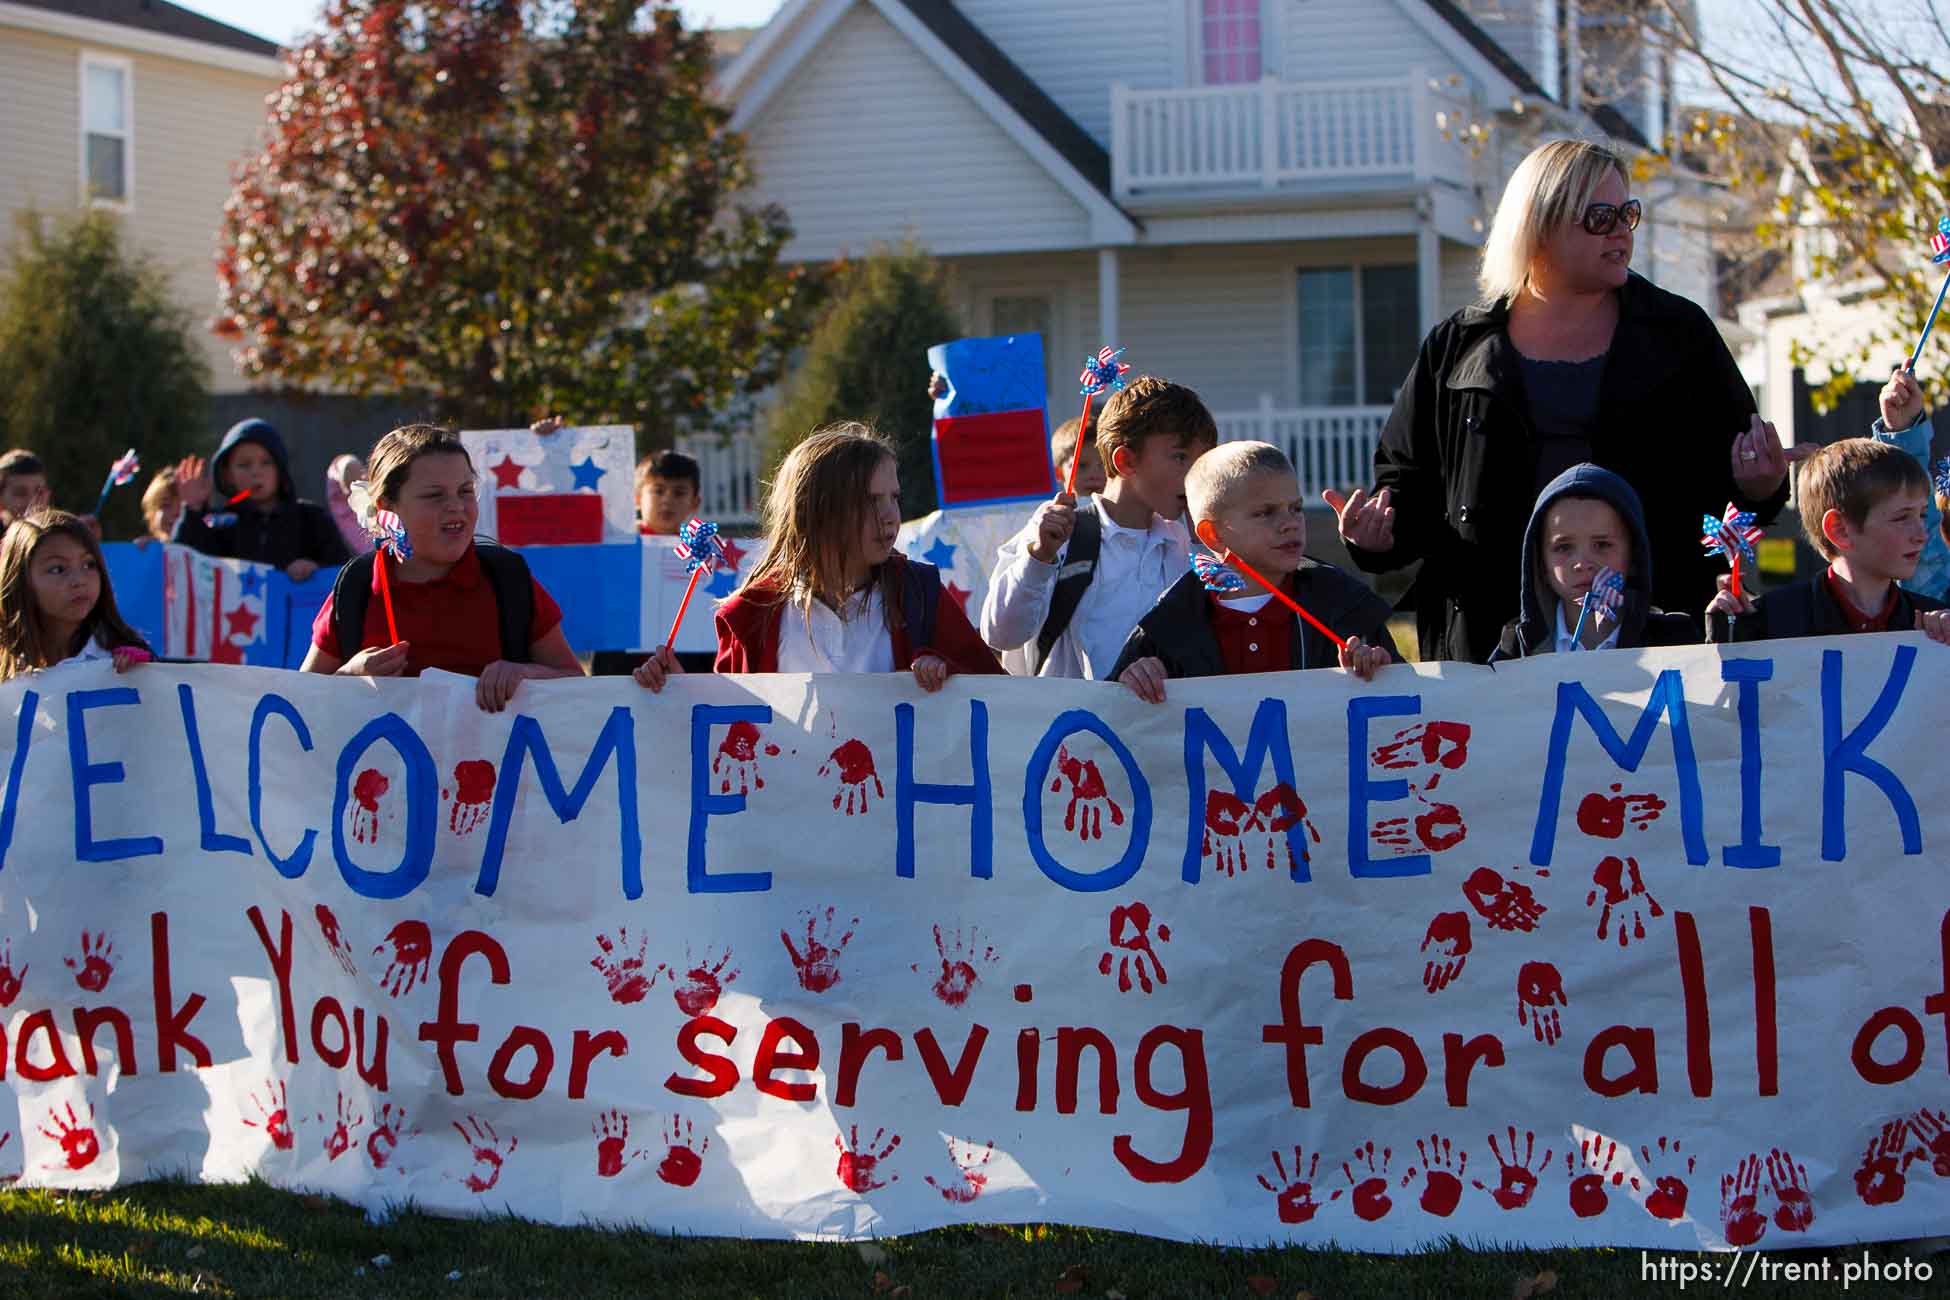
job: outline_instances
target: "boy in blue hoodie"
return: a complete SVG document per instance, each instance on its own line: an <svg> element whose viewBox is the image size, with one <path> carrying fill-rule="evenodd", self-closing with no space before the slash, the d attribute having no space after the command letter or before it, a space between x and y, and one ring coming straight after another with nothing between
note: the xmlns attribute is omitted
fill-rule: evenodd
<svg viewBox="0 0 1950 1300"><path fill-rule="evenodd" d="M294 581L305 581L321 566L337 566L350 558L348 547L326 507L296 497L286 449L276 430L262 419L247 419L233 426L224 437L213 460L208 465L199 457L188 457L177 466L176 480L182 505L172 540L213 556L241 559L277 567Z"/></svg>
<svg viewBox="0 0 1950 1300"><path fill-rule="evenodd" d="M1581 462L1553 479L1540 493L1526 529L1520 568L1520 617L1506 625L1490 663L1563 651L1699 644L1703 638L1700 624L1687 614L1663 612L1650 604L1652 551L1639 498L1625 479L1594 464ZM1596 607L1580 622L1581 607L1597 576L1605 567L1620 573L1624 580L1622 597L1615 612L1601 614Z"/></svg>

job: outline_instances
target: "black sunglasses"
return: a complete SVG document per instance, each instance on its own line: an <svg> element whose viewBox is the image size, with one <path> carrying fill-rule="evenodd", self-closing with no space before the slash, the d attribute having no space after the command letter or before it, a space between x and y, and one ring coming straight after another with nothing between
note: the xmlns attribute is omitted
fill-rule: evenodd
<svg viewBox="0 0 1950 1300"><path fill-rule="evenodd" d="M1635 230L1641 219L1642 209L1639 199L1629 199L1623 204L1592 203L1586 209L1580 221L1582 229L1594 236L1610 235L1621 221L1628 231Z"/></svg>

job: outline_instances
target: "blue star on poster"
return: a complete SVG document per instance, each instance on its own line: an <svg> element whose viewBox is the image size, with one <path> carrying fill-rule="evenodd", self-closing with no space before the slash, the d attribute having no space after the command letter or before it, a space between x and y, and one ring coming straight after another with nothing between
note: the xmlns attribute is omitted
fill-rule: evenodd
<svg viewBox="0 0 1950 1300"><path fill-rule="evenodd" d="M729 597L736 589L738 584L737 574L728 568L721 568L713 574L706 588L708 594L717 598Z"/></svg>
<svg viewBox="0 0 1950 1300"><path fill-rule="evenodd" d="M578 491L586 488L592 491L600 491L599 480L608 471L594 464L593 458L585 457L581 462L571 464L570 468L573 478L572 491Z"/></svg>
<svg viewBox="0 0 1950 1300"><path fill-rule="evenodd" d="M262 596L267 576L264 570L254 565L244 568L240 579L243 592L246 596Z"/></svg>
<svg viewBox="0 0 1950 1300"><path fill-rule="evenodd" d="M958 548L937 536L932 545L921 555L925 561L945 571L954 568L955 554Z"/></svg>

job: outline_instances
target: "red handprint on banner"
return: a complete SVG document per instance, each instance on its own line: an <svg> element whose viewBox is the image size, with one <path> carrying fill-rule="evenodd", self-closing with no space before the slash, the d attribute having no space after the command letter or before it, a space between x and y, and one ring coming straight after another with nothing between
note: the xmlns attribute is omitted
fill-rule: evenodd
<svg viewBox="0 0 1950 1300"><path fill-rule="evenodd" d="M1439 766L1449 771L1459 770L1467 761L1471 728L1469 724L1451 721L1431 721L1396 732L1391 741L1373 749L1370 760L1373 765L1388 770L1403 770L1423 766ZM1433 777L1423 788L1434 789L1436 781Z"/></svg>
<svg viewBox="0 0 1950 1300"><path fill-rule="evenodd" d="M1309 1222L1322 1206L1314 1198L1313 1193L1320 1156L1318 1152L1303 1160L1303 1149L1297 1145L1293 1149L1293 1171L1290 1177L1278 1149L1270 1152L1276 1176L1270 1182L1264 1173L1259 1174L1256 1179L1265 1190L1274 1194L1276 1211L1280 1222L1291 1224ZM1337 1191L1330 1196L1330 1201L1339 1195Z"/></svg>
<svg viewBox="0 0 1950 1300"><path fill-rule="evenodd" d="M1251 813L1251 806L1230 791L1214 789L1207 794L1202 855L1216 858L1216 867L1228 876L1243 872L1246 866L1246 856L1241 836Z"/></svg>
<svg viewBox="0 0 1950 1300"><path fill-rule="evenodd" d="M242 1118L240 1122L249 1127L262 1127L277 1150L291 1150L296 1139L290 1126L285 1084L278 1080L266 1080L262 1098L254 1091L247 1095L259 1114L260 1120Z"/></svg>
<svg viewBox="0 0 1950 1300"><path fill-rule="evenodd" d="M1917 1140L1925 1146L1932 1163L1932 1171L1940 1177L1950 1177L1950 1118L1941 1109L1933 1112L1925 1108L1909 1119L1908 1123ZM1913 1158L1922 1158L1923 1153L1914 1153Z"/></svg>
<svg viewBox="0 0 1950 1300"><path fill-rule="evenodd" d="M1625 1177L1624 1168L1614 1168L1617 1155L1617 1142L1596 1133L1581 1139L1579 1154L1585 1173L1576 1173L1580 1161L1567 1151L1566 1158L1567 1175L1572 1175L1568 1191L1570 1209L1580 1218L1595 1217L1608 1207L1609 1199L1606 1187L1620 1187ZM1634 1178L1633 1184L1635 1191L1638 1183Z"/></svg>
<svg viewBox="0 0 1950 1300"><path fill-rule="evenodd" d="M1794 1161L1792 1154L1778 1149L1771 1149L1766 1160L1766 1168L1770 1190L1776 1202L1774 1224L1784 1232L1803 1232L1813 1223L1816 1211L1809 1191L1810 1183L1805 1166Z"/></svg>
<svg viewBox="0 0 1950 1300"><path fill-rule="evenodd" d="M314 1117L321 1123L334 1123L322 1143L322 1148L330 1161L335 1161L353 1146L353 1133L364 1124L366 1117L353 1109L342 1092L337 1095L336 1120L330 1122L322 1112Z"/></svg>
<svg viewBox="0 0 1950 1300"><path fill-rule="evenodd" d="M420 1135L420 1129L407 1130L407 1110L403 1105L396 1108L390 1103L384 1104L375 1119L373 1131L366 1141L366 1151L374 1169L378 1171L387 1167L402 1140Z"/></svg>
<svg viewBox="0 0 1950 1300"><path fill-rule="evenodd" d="M106 988L114 972L113 942L105 930L91 935L85 928L81 933L79 959L72 957L64 958L64 964L73 972L76 985L85 991L100 992Z"/></svg>
<svg viewBox="0 0 1950 1300"><path fill-rule="evenodd" d="M348 811L349 828L355 841L362 843L377 843L380 816L379 803L390 787L389 779L375 769L367 768L358 773L351 788L355 805Z"/></svg>
<svg viewBox="0 0 1950 1300"><path fill-rule="evenodd" d="M627 927L621 927L614 941L607 935L598 933L595 941L600 952L588 963L603 977L606 989L614 1002L627 1005L641 1001L653 985L658 974L666 968L646 966L647 932L640 930L638 943L633 954L627 954L628 936Z"/></svg>
<svg viewBox="0 0 1950 1300"><path fill-rule="evenodd" d="M834 941L831 936L834 926L835 908L827 906L822 917L816 910L804 910L799 914L805 922L805 952L800 953L788 931L782 929L780 937L789 954L799 984L809 992L824 993L838 983L841 977L836 961L854 935L853 927L858 925L860 919L856 915L846 923L848 928Z"/></svg>
<svg viewBox="0 0 1950 1300"><path fill-rule="evenodd" d="M708 1134L700 1143L696 1138L694 1126L689 1119L673 1115L663 1123L663 1136L666 1146L666 1153L657 1168L658 1177L667 1184L682 1187L693 1186L700 1175L702 1166L701 1155L709 1146Z"/></svg>
<svg viewBox="0 0 1950 1300"><path fill-rule="evenodd" d="M1487 1135L1489 1145L1500 1169L1499 1185L1492 1189L1479 1181L1472 1180L1473 1185L1489 1194L1499 1207L1507 1211L1521 1209L1530 1202L1539 1184L1538 1172L1547 1168L1553 1152L1547 1146L1540 1160L1535 1155L1535 1131L1525 1130L1523 1152L1519 1157L1516 1129L1511 1125L1506 1133L1510 1152L1505 1158L1494 1133Z"/></svg>
<svg viewBox="0 0 1950 1300"><path fill-rule="evenodd" d="M702 959L693 961L690 948L686 947L686 960L689 964L682 981L673 987L673 998L678 1008L688 1016L701 1015L715 1007L724 989L738 977L741 968L733 967L727 970L733 956L728 946L723 955L713 962L708 944Z"/></svg>
<svg viewBox="0 0 1950 1300"><path fill-rule="evenodd" d="M489 816L497 778L494 766L484 758L460 761L453 770L452 802L449 819L450 830L461 836L466 836L479 827Z"/></svg>
<svg viewBox="0 0 1950 1300"><path fill-rule="evenodd" d="M758 762L762 737L758 727L749 721L740 720L730 724L712 762L712 774L718 779L720 794L737 793L744 796L765 786ZM775 756L780 752L776 744L763 744L764 755Z"/></svg>
<svg viewBox="0 0 1950 1300"><path fill-rule="evenodd" d="M338 919L330 907L320 902L314 909L315 919L321 934L336 962L347 975L356 977L357 973L349 944L343 935Z"/></svg>
<svg viewBox="0 0 1950 1300"><path fill-rule="evenodd" d="M1518 881L1506 881L1503 875L1485 865L1474 871L1464 882L1463 891L1472 908L1494 929L1531 933L1548 908L1536 899L1530 887Z"/></svg>
<svg viewBox="0 0 1950 1300"><path fill-rule="evenodd" d="M1468 1155L1466 1150L1454 1151L1449 1139L1433 1133L1426 1141L1417 1137L1416 1146L1420 1159L1419 1165L1411 1164L1399 1184L1406 1189L1419 1173L1426 1180L1419 1202L1424 1212L1436 1217L1447 1217L1454 1212L1460 1202L1462 1191L1462 1177L1466 1170Z"/></svg>
<svg viewBox="0 0 1950 1300"><path fill-rule="evenodd" d="M1675 1173L1655 1176L1652 1190L1643 1204L1649 1216L1666 1221L1677 1221L1685 1216L1689 1193L1689 1184ZM1669 1159L1676 1164L1681 1155L1681 1144L1679 1140L1661 1136L1655 1148L1643 1144L1640 1149L1641 1168L1648 1177L1654 1176L1655 1168ZM1685 1156L1685 1173L1689 1178L1695 1170L1697 1160L1692 1156Z"/></svg>
<svg viewBox="0 0 1950 1300"><path fill-rule="evenodd" d="M11 943L10 937L0 949L0 1008L10 1007L22 990L24 978L30 966L24 963L17 973L12 966Z"/></svg>
<svg viewBox="0 0 1950 1300"><path fill-rule="evenodd" d="M1517 981L1517 1012L1520 1026L1525 1025L1527 1010L1535 1041L1553 1046L1561 1035L1561 1024L1558 1006L1568 1005L1561 977L1555 965L1543 962L1527 962L1520 969Z"/></svg>
<svg viewBox="0 0 1950 1300"><path fill-rule="evenodd" d="M939 974L932 986L933 994L945 1005L958 1008L967 1001L979 980L978 962L991 963L996 960L995 949L983 943L980 929L971 926L965 939L959 926L945 937L941 926L937 924L932 927L934 942L939 958ZM922 966L915 963L910 970L921 972Z"/></svg>
<svg viewBox="0 0 1950 1300"><path fill-rule="evenodd" d="M900 1135L888 1135L884 1128L878 1129L871 1140L863 1145L859 1138L858 1125L850 1126L848 1138L844 1142L837 1134L834 1139L835 1148L840 1152L836 1169L839 1181L851 1191L862 1194L899 1180L897 1174L882 1179L878 1174L882 1161L888 1158L901 1142Z"/></svg>
<svg viewBox="0 0 1950 1300"><path fill-rule="evenodd" d="M1136 973L1138 985L1146 995L1152 993L1155 985L1168 983L1165 970L1153 946L1151 929L1152 913L1142 901L1113 907L1109 920L1109 938L1113 949L1102 954L1098 966L1099 974L1109 976L1115 963L1118 991L1128 993L1133 988L1132 973ZM1160 923L1156 930L1157 942L1170 941L1170 926Z"/></svg>
<svg viewBox="0 0 1950 1300"><path fill-rule="evenodd" d="M1378 1167L1375 1158L1375 1143L1371 1140L1355 1148L1348 1162L1343 1162L1343 1171L1352 1193L1351 1198L1355 1216L1370 1222L1381 1219L1392 1210L1392 1201L1387 1194L1392 1148L1383 1148ZM1357 1162L1363 1167L1358 1173L1352 1166ZM1330 1199L1338 1199L1341 1193L1337 1190Z"/></svg>
<svg viewBox="0 0 1950 1300"><path fill-rule="evenodd" d="M423 921L407 920L396 924L373 950L374 955L389 953L387 967L379 979L379 987L395 999L411 991L415 983L427 980L430 969L432 940L429 927Z"/></svg>
<svg viewBox="0 0 1950 1300"><path fill-rule="evenodd" d="M1873 1206L1896 1203L1902 1199L1906 1184L1906 1168L1919 1154L1905 1151L1908 1139L1908 1121L1898 1120L1884 1123L1879 1135L1868 1144L1862 1162L1853 1175L1857 1194L1866 1205Z"/></svg>
<svg viewBox="0 0 1950 1300"><path fill-rule="evenodd" d="M498 1181L506 1160L518 1146L518 1137L512 1136L505 1140L500 1138L492 1123L470 1114L464 1128L461 1122L453 1122L453 1126L468 1148L473 1162L471 1171L461 1180L469 1190L478 1194L493 1188Z"/></svg>
<svg viewBox="0 0 1950 1300"><path fill-rule="evenodd" d="M1110 797L1096 761L1073 757L1065 746L1060 746L1055 761L1059 776L1050 786L1051 792L1060 792L1066 780L1070 786L1063 826L1076 834L1081 842L1102 838L1103 813L1108 810L1113 827L1124 824L1125 815L1120 805Z"/></svg>
<svg viewBox="0 0 1950 1300"><path fill-rule="evenodd" d="M78 1171L92 1164L100 1154L100 1143L93 1124L95 1111L92 1103L88 1106L85 1120L77 1114L71 1102L60 1111L50 1107L40 1131L42 1135L56 1142L62 1151L62 1160L46 1166L51 1169L65 1168L70 1171Z"/></svg>
<svg viewBox="0 0 1950 1300"><path fill-rule="evenodd" d="M946 1201L957 1204L971 1203L979 1197L987 1185L988 1177L985 1169L992 1157L994 1145L992 1141L979 1148L971 1141L964 1143L957 1151L957 1140L951 1137L947 1141L948 1156L959 1176L957 1180L949 1183L938 1183L929 1175L924 1175L924 1181L937 1190Z"/></svg>
<svg viewBox="0 0 1950 1300"><path fill-rule="evenodd" d="M866 813L871 803L867 788L871 784L874 796L885 799L884 787L877 773L871 749L859 739L849 739L834 749L819 770L821 776L831 776L837 767L839 785L832 798L832 808L841 811L843 802L845 815L851 816Z"/></svg>
<svg viewBox="0 0 1950 1300"><path fill-rule="evenodd" d="M1307 805L1290 784L1281 783L1257 797L1244 831L1245 836L1263 836L1265 843L1264 863L1268 870L1276 870L1278 858L1284 857L1290 872L1297 869L1289 846L1288 833L1293 827L1303 826L1312 842L1318 844L1322 838L1308 819ZM1301 861L1310 861L1310 852L1303 838L1301 850Z"/></svg>
<svg viewBox="0 0 1950 1300"><path fill-rule="evenodd" d="M637 1160L646 1154L641 1150L627 1150L630 1130L629 1117L618 1110L612 1109L600 1114L592 1129L596 1139L596 1172L599 1177L610 1178L619 1175L627 1163Z"/></svg>
<svg viewBox="0 0 1950 1300"><path fill-rule="evenodd" d="M1592 874L1593 887L1587 894L1587 908L1603 900L1596 936L1602 941L1608 937L1608 931L1615 909L1619 914L1617 937L1618 945L1625 948L1632 939L1642 940L1645 936L1644 914L1647 910L1654 919L1664 915L1663 908L1645 888L1638 863L1631 857L1605 856Z"/></svg>
<svg viewBox="0 0 1950 1300"><path fill-rule="evenodd" d="M1667 806L1664 800L1652 793L1621 794L1622 785L1613 784L1609 796L1596 792L1585 795L1577 808L1576 819L1581 831L1596 838L1615 839L1622 835L1628 823L1642 831L1655 821Z"/></svg>
<svg viewBox="0 0 1950 1300"><path fill-rule="evenodd" d="M1421 945L1421 951L1426 953L1432 943L1437 945L1435 954L1425 962L1424 981L1425 990L1430 994L1438 993L1461 975L1471 950L1470 927L1467 914L1457 911L1438 913L1430 922Z"/></svg>
<svg viewBox="0 0 1950 1300"><path fill-rule="evenodd" d="M1761 1160L1757 1154L1750 1153L1733 1173L1721 1176L1721 1222L1725 1239L1728 1244L1743 1248L1754 1244L1764 1235L1767 1219L1757 1208L1761 1171Z"/></svg>

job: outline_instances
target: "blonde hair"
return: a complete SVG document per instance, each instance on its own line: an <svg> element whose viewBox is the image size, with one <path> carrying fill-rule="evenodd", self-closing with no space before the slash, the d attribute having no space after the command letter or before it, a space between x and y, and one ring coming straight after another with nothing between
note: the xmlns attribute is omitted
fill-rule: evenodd
<svg viewBox="0 0 1950 1300"><path fill-rule="evenodd" d="M872 477L882 464L896 460L894 447L864 423L848 421L819 428L788 453L767 489L761 524L767 547L737 594L759 604L795 603L809 619L815 599L838 611L852 593L847 582L847 555L863 533ZM893 565L882 565L877 576L883 610L890 630L900 626L900 592Z"/></svg>
<svg viewBox="0 0 1950 1300"><path fill-rule="evenodd" d="M150 534L162 540L169 540L170 533L160 528L161 520L171 502L175 502L180 505L180 491L178 487L174 467L157 470L146 487L141 498L141 509Z"/></svg>
<svg viewBox="0 0 1950 1300"><path fill-rule="evenodd" d="M1603 146L1572 139L1558 139L1535 148L1515 169L1503 191L1484 248L1477 278L1480 294L1486 304L1510 304L1529 286L1532 265L1546 239L1562 225L1579 220L1608 172L1615 172L1629 184L1629 171L1620 155Z"/></svg>
<svg viewBox="0 0 1950 1300"><path fill-rule="evenodd" d="M379 439L368 458L368 478L379 498L390 504L396 504L404 488L412 463L423 456L438 454L456 454L462 456L473 469L471 457L457 433L432 424L411 424L393 429Z"/></svg>
<svg viewBox="0 0 1950 1300"><path fill-rule="evenodd" d="M1221 444L1200 456L1186 473L1185 488L1189 513L1194 524L1215 517L1253 477L1266 473L1295 474L1293 465L1281 449L1269 443L1253 441L1235 441Z"/></svg>
<svg viewBox="0 0 1950 1300"><path fill-rule="evenodd" d="M92 531L75 514L46 508L13 520L0 540L0 680L8 680L24 672L52 666L80 651L92 637L110 650L133 646L148 649L146 642L119 615L101 548ZM68 646L51 645L42 612L31 585L31 559L45 540L56 535L77 543L92 558L100 575L100 595Z"/></svg>

